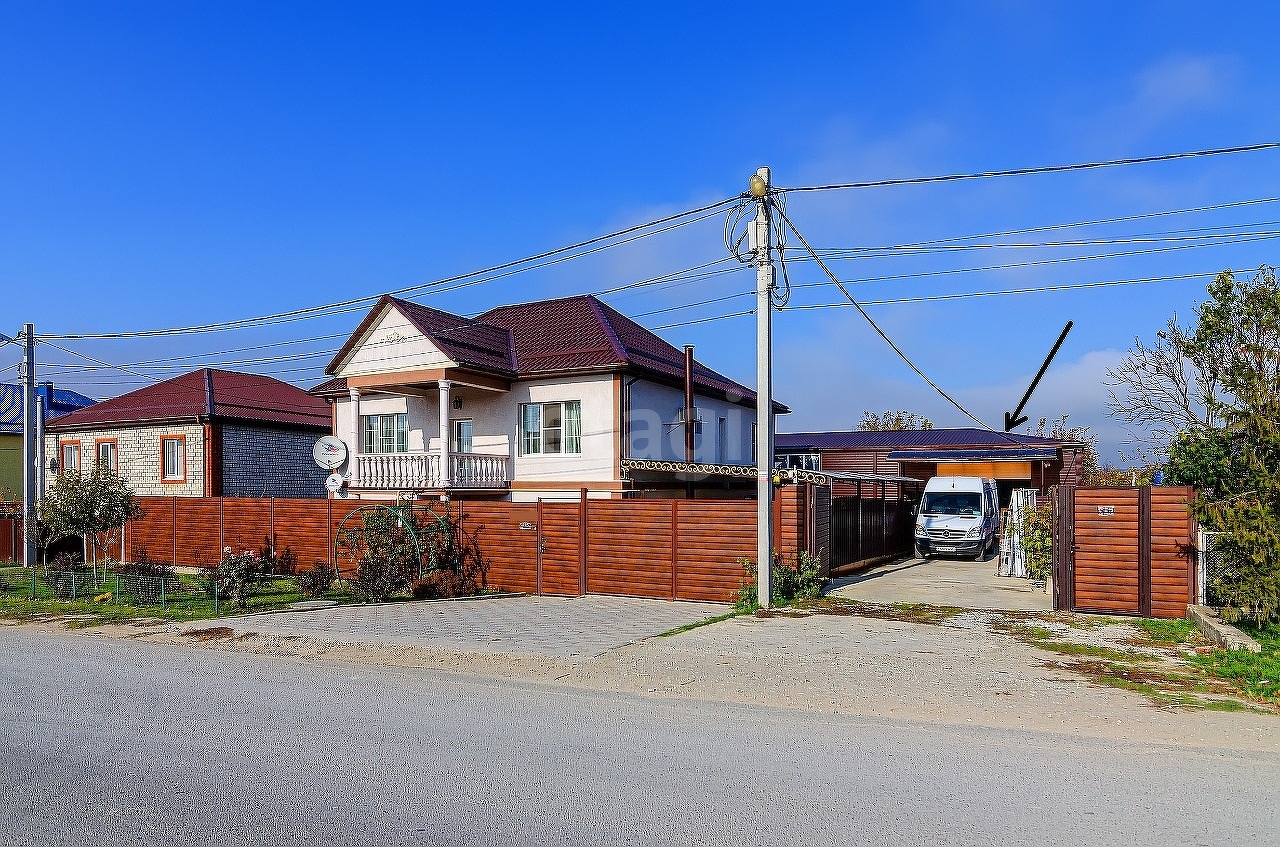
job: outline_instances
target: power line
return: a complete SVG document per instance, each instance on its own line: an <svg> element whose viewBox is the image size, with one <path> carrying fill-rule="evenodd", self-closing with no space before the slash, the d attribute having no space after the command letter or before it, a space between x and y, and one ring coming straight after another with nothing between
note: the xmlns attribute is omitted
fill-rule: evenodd
<svg viewBox="0 0 1280 847"><path fill-rule="evenodd" d="M362 307L378 299L381 295L371 295L337 302L267 315L214 323L164 329L109 333L50 334L41 336L42 339L72 340L142 338L224 331L270 325L311 317L329 316ZM439 279L431 282L396 290L388 293L398 295L430 289L479 276L487 275L574 251L692 216L712 211L737 201L736 197L720 201L541 253L478 270Z"/></svg>
<svg viewBox="0 0 1280 847"><path fill-rule="evenodd" d="M781 208L775 203L773 206L782 220L797 237L819 266L848 299L876 332L910 368L937 392L966 416L987 430L996 431L970 412L931 380L887 335L856 300L814 251Z"/></svg>
<svg viewBox="0 0 1280 847"><path fill-rule="evenodd" d="M932 176L903 178L851 183L821 185L775 189L781 192L806 192L954 182L968 180L1076 171L1233 154L1280 148L1280 142L1266 142L1257 144L1132 158L1127 158L1081 163Z"/></svg>
<svg viewBox="0 0 1280 847"><path fill-rule="evenodd" d="M1182 281L1215 277L1220 272L1204 272L1166 276L1055 285L971 292L967 292L888 299L859 301L862 306L872 306L895 305L1009 295L1042 293L1165 282ZM789 310L809 310L847 307L854 304L845 302L818 304L803 304L786 307Z"/></svg>
<svg viewBox="0 0 1280 847"><path fill-rule="evenodd" d="M159 382L157 378L97 359L82 353L59 346L41 337L39 342L67 354L75 356L105 367L117 369L135 376L138 376L153 382Z"/></svg>

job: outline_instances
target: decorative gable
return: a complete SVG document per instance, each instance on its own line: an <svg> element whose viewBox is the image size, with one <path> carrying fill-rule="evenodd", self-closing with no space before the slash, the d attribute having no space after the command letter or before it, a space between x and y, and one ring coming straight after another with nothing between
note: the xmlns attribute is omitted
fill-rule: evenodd
<svg viewBox="0 0 1280 847"><path fill-rule="evenodd" d="M333 373L339 377L347 377L439 368L450 368L459 366L424 334L391 302L384 304L382 313L363 334L356 345L350 349Z"/></svg>

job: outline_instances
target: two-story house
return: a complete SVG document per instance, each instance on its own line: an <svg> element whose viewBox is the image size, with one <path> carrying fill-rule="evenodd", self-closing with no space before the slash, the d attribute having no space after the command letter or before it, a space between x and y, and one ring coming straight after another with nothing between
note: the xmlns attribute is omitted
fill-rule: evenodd
<svg viewBox="0 0 1280 847"><path fill-rule="evenodd" d="M380 298L325 370L334 377L311 390L333 404L333 433L347 445L347 462L337 470L346 483L336 496L387 500L404 493L500 498L513 500L576 499L585 487L591 497L618 497L629 491L683 493L687 480L674 474L624 474L623 458L685 461L684 353L591 295L497 307L472 320L391 296ZM754 462L755 392L703 365L693 364L695 459L698 463L745 466ZM696 496L732 496L730 481L705 475L696 481ZM777 403L774 413L790 411Z"/></svg>

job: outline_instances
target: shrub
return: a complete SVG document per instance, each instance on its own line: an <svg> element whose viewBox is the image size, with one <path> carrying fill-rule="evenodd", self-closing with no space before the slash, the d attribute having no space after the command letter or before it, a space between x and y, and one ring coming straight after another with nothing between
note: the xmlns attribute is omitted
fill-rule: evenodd
<svg viewBox="0 0 1280 847"><path fill-rule="evenodd" d="M315 561L311 567L303 570L297 574L297 580L300 591L307 597L314 598L321 596L328 592L336 580L337 576L336 570L331 564L321 561Z"/></svg>
<svg viewBox="0 0 1280 847"><path fill-rule="evenodd" d="M775 550L773 565L770 572L771 578L770 595L771 605L787 605L798 599L811 599L819 596L824 580L821 574L821 556L801 551L791 563L786 562ZM754 560L742 557L737 561L743 568L746 577L739 591L735 607L739 611L752 611L760 607L756 579L756 566Z"/></svg>
<svg viewBox="0 0 1280 847"><path fill-rule="evenodd" d="M255 551L246 550L238 554L234 553L231 547L226 547L217 569L217 587L220 597L227 599L233 607L246 607L264 572L263 562Z"/></svg>
<svg viewBox="0 0 1280 847"><path fill-rule="evenodd" d="M173 567L167 563L150 560L143 552L135 561L126 563L113 563L111 569L117 576L120 594L132 597L135 602L146 604L160 603L162 596L162 584L164 593L172 593L177 588L178 580Z"/></svg>
<svg viewBox="0 0 1280 847"><path fill-rule="evenodd" d="M1052 527L1052 508L1050 503L1042 502L1035 509L1023 512L1018 529L1025 558L1027 576L1033 580L1048 580L1052 567L1053 538Z"/></svg>
<svg viewBox="0 0 1280 847"><path fill-rule="evenodd" d="M415 599L422 600L444 599L458 597L474 596L480 591L474 577L449 570L440 569L430 572L421 579L414 582L411 588L411 594Z"/></svg>

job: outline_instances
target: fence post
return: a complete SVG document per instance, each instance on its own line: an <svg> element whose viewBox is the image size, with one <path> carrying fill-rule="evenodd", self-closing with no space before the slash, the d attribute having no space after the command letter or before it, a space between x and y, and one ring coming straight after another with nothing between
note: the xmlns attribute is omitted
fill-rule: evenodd
<svg viewBox="0 0 1280 847"><path fill-rule="evenodd" d="M673 602L677 598L678 580L678 529L679 521L678 514L680 501L672 499L671 504L671 520L670 524L671 540L671 573L670 598Z"/></svg>
<svg viewBox="0 0 1280 847"><path fill-rule="evenodd" d="M1141 486L1138 490L1138 591L1139 609L1142 617L1152 617L1152 505L1151 486Z"/></svg>
<svg viewBox="0 0 1280 847"><path fill-rule="evenodd" d="M588 536L587 528L588 522L588 488L581 488L580 493L579 542L579 595L585 595L587 591Z"/></svg>

